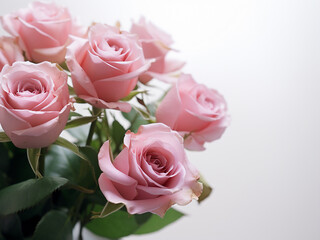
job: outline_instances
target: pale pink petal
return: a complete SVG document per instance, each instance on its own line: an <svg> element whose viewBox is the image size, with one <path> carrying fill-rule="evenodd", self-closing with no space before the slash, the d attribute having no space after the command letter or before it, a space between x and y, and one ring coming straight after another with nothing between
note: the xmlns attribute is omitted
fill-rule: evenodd
<svg viewBox="0 0 320 240"><path fill-rule="evenodd" d="M22 148L37 148L46 147L50 145L57 139L64 128L68 119L69 114L71 106L69 104L64 107L61 111L59 116L43 124L34 127L28 128L21 130L15 130L11 132L10 138L15 146ZM7 130L4 128L5 132Z"/></svg>
<svg viewBox="0 0 320 240"><path fill-rule="evenodd" d="M80 96L78 97L83 99L92 105L98 108L108 109L112 109L119 110L123 112L130 112L132 107L131 106L129 103L125 102L106 102L102 100L101 99L83 95L78 95Z"/></svg>
<svg viewBox="0 0 320 240"><path fill-rule="evenodd" d="M11 109L10 111L15 115L26 121L33 127L43 124L59 116L60 113L55 111L47 111L43 112L39 111L34 111L18 109Z"/></svg>
<svg viewBox="0 0 320 240"><path fill-rule="evenodd" d="M156 118L157 122L159 122L163 123L167 125L173 129L175 129L177 120L178 120L180 112L183 111L182 106L181 100L180 98L178 89L176 84L172 86L172 87L166 95L157 109L156 114Z"/></svg>
<svg viewBox="0 0 320 240"><path fill-rule="evenodd" d="M50 48L36 48L32 49L30 54L31 54L33 60L36 62L48 61L58 63L62 63L65 61L66 49L66 45L61 45L63 46L59 46Z"/></svg>

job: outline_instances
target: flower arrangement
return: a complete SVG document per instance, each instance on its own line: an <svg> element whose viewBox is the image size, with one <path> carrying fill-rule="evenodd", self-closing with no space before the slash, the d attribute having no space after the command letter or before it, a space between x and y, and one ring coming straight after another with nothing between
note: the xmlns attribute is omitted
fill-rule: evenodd
<svg viewBox="0 0 320 240"><path fill-rule="evenodd" d="M176 204L185 205L194 199L200 202L210 195L211 188L202 178L196 168L188 161L185 149L200 151L205 150L204 143L219 139L230 122L225 99L216 91L196 82L191 75L182 73L184 62L168 57L173 41L171 36L143 18L133 24L129 31L122 30L119 25L113 26L100 23L93 24L87 28L79 25L70 14L68 9L52 3L33 2L29 7L0 17L2 26L11 36L0 37L0 122L3 130L0 134L0 239L43 239L48 235L54 235L58 239L70 239L75 224L80 223L79 239L83 228L106 238L117 239L132 234L143 234L156 231L182 217L182 213L170 207ZM159 89L149 82L161 81L167 87L159 98L150 100L153 96L152 92Z"/></svg>

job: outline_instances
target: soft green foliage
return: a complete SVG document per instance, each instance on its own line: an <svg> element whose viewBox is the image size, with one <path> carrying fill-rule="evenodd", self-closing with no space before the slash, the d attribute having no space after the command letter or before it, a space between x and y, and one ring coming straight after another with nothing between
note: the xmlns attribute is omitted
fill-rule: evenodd
<svg viewBox="0 0 320 240"><path fill-rule="evenodd" d="M100 236L108 238L120 238L132 234L144 234L153 232L161 229L177 220L185 214L171 208L167 212L163 218L153 214L149 213L142 214L138 215L130 215L123 208L119 211L107 214L105 217L95 219L90 222L85 227L92 232ZM107 207L98 206L93 211L101 211L101 216Z"/></svg>
<svg viewBox="0 0 320 240"><path fill-rule="evenodd" d="M135 231L135 234L144 234L153 232L157 231L174 222L183 216L184 214L172 208L168 210L163 218L159 217L158 215L154 215L154 214L143 224Z"/></svg>
<svg viewBox="0 0 320 240"><path fill-rule="evenodd" d="M85 160L87 160L86 156L80 152L80 151L77 145L76 145L64 138L60 137L53 143L56 145L58 145L70 150L71 151L80 157Z"/></svg>
<svg viewBox="0 0 320 240"><path fill-rule="evenodd" d="M40 179L30 179L20 183L9 186L5 188L0 191L0 206L6 206L0 208L0 215L5 215L17 212L26 208L33 206L43 199L49 195L54 191L68 182L68 180L64 178L60 177L44 177Z"/></svg>
<svg viewBox="0 0 320 240"><path fill-rule="evenodd" d="M36 176L41 178L42 176L40 172L39 171L39 161L41 150L40 148L35 148L37 149L27 149L27 155L29 163L32 169Z"/></svg>
<svg viewBox="0 0 320 240"><path fill-rule="evenodd" d="M129 101L137 95L142 93L146 93L148 91L144 90L134 90L130 92L130 94L125 97L120 100L122 101Z"/></svg>
<svg viewBox="0 0 320 240"><path fill-rule="evenodd" d="M121 211L121 210L113 213L104 218L100 218L94 219L87 224L86 227L88 229L92 232L100 236L113 239L114 238L120 238L131 234L134 233L139 226L137 222L134 217L134 216L129 215L126 211ZM103 207L99 206L94 209L96 211L101 211Z"/></svg>
<svg viewBox="0 0 320 240"><path fill-rule="evenodd" d="M82 117L79 117L68 121L65 127L65 129L73 128L76 127L90 123L97 119L97 116L86 116Z"/></svg>
<svg viewBox="0 0 320 240"><path fill-rule="evenodd" d="M86 188L94 188L96 185L96 171L92 165L89 160L85 160L76 155L68 149L59 146L53 145L50 149L46 157L46 161L45 172L48 176L60 176L65 178L69 180L72 184L80 186ZM89 151L94 151L93 149L84 147L83 150L83 154L78 147L78 151L87 158L86 155L92 153ZM94 159L91 155L91 159L95 160ZM96 156L95 152L92 154Z"/></svg>
<svg viewBox="0 0 320 240"><path fill-rule="evenodd" d="M9 137L3 132L0 132L0 142L10 142L11 141Z"/></svg>
<svg viewBox="0 0 320 240"><path fill-rule="evenodd" d="M73 226L68 218L67 214L64 212L56 210L52 210L45 215L43 217L39 222L36 228L33 238L33 240L44 240L42 239L51 240L72 240L72 230Z"/></svg>
<svg viewBox="0 0 320 240"><path fill-rule="evenodd" d="M92 218L102 218L106 217L111 214L117 211L123 207L125 205L123 204L116 204L109 202L106 203L106 204L99 215L93 215Z"/></svg>
<svg viewBox="0 0 320 240"><path fill-rule="evenodd" d="M19 240L23 240L23 236L21 222L19 216L16 214L9 214L11 215L3 216L0 215L0 240L12 239Z"/></svg>
<svg viewBox="0 0 320 240"><path fill-rule="evenodd" d="M133 132L137 132L138 129L140 125L146 124L149 122L143 118L133 107L132 110L128 113L126 113L122 112L122 115L130 122L131 126L128 128Z"/></svg>
<svg viewBox="0 0 320 240"><path fill-rule="evenodd" d="M200 203L208 197L209 197L213 190L211 186L207 183L203 177L202 175L199 180L203 185L203 189L202 193L199 198L198 201Z"/></svg>

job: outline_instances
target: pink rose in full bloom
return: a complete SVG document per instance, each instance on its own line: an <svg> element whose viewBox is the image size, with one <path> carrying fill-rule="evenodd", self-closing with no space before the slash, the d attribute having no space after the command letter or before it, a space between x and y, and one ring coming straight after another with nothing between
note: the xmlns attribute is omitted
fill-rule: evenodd
<svg viewBox="0 0 320 240"><path fill-rule="evenodd" d="M184 66L185 62L180 61L175 59L170 59L167 54L172 50L170 46L173 42L172 37L154 25L150 22L146 22L145 18L140 18L139 23L133 23L130 32L138 35L143 48L145 58L154 60L147 72L140 76L139 79L141 82L146 83L153 78L166 82L170 83L175 82L177 78L173 75L178 71Z"/></svg>
<svg viewBox="0 0 320 240"><path fill-rule="evenodd" d="M5 65L0 74L0 122L3 129L12 141L14 145L20 148L39 148L48 146L56 140L66 124L71 107L69 99L69 95L67 83L67 74L56 67L56 65L48 62L43 62L39 64L35 64L28 62L16 62L11 66Z"/></svg>
<svg viewBox="0 0 320 240"><path fill-rule="evenodd" d="M88 39L79 38L75 38L73 43L68 47L66 59L68 67L71 71L73 86L76 93L79 97L85 100L95 107L117 109L128 113L131 109L130 104L125 102L119 102L119 100L127 96L133 90L136 85L139 75L149 69L150 63L146 62L143 53L142 49L135 35L130 34L126 32L120 32L118 28L101 24L96 24L90 27L88 34Z"/></svg>
<svg viewBox="0 0 320 240"><path fill-rule="evenodd" d="M84 36L86 29L76 25L67 8L60 7L53 3L32 2L29 8L20 9L16 12L2 16L1 21L4 29L12 35L18 37L20 46L25 52L28 60L36 62L49 61L59 63L64 62L65 58L66 47L70 42L69 34L79 36Z"/></svg>
<svg viewBox="0 0 320 240"><path fill-rule="evenodd" d="M1 37L0 40L0 71L1 71L4 65L7 64L12 65L14 62L19 61L24 61L24 57L23 56L22 51L18 45L16 43L15 39L10 37Z"/></svg>
<svg viewBox="0 0 320 240"><path fill-rule="evenodd" d="M190 150L205 150L203 146L205 142L210 142L219 139L229 124L230 118L227 112L227 106L223 96L219 94L216 90L207 88L205 85L199 84L194 81L191 75L184 74L180 76L178 81L169 91L159 106L156 112L156 116L157 122L162 122L180 133L185 139L184 143L186 148Z"/></svg>
<svg viewBox="0 0 320 240"><path fill-rule="evenodd" d="M193 198L197 199L200 195L202 191L202 184L197 181L199 177L197 170L192 167L188 161L184 149L182 137L177 132L172 130L163 124L157 123L141 126L136 134L128 131L124 138L124 148L113 162L110 158L109 145L108 140L101 148L98 157L99 161L99 165L102 171L99 180L99 185L102 192L108 201L115 203L122 203L126 205L127 209L130 214L139 214L147 212L151 212L163 216L167 210L174 204L184 205L189 203Z"/></svg>

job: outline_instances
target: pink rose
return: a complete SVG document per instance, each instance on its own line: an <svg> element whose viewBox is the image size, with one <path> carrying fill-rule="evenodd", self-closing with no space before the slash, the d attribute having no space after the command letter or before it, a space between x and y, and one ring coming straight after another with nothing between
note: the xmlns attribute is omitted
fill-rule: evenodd
<svg viewBox="0 0 320 240"><path fill-rule="evenodd" d="M219 139L229 124L229 116L227 113L227 106L224 99L216 90L210 89L205 86L194 81L191 75L184 74L180 76L178 81L170 90L160 104L156 112L156 116L157 122L162 122L180 133L185 139L184 143L186 148L190 150L205 150L203 146L205 142L210 142Z"/></svg>
<svg viewBox="0 0 320 240"><path fill-rule="evenodd" d="M16 62L11 66L5 65L0 75L0 122L4 130L12 141L14 145L20 148L38 148L48 146L56 140L66 124L70 110L69 94L67 84L67 74L57 68L55 64L44 62L39 64L35 64L28 62Z"/></svg>
<svg viewBox="0 0 320 240"><path fill-rule="evenodd" d="M145 61L142 49L138 41L134 35L124 32L120 32L118 28L101 24L96 24L89 28L88 39L77 38L68 48L66 59L67 63L72 75L72 80L74 89L78 96L93 105L99 108L105 108L118 109L125 112L129 112L131 108L130 104L125 102L118 101L128 95L134 88L137 82L138 76L149 68L150 64Z"/></svg>
<svg viewBox="0 0 320 240"><path fill-rule="evenodd" d="M18 11L1 17L1 21L4 29L12 35L18 37L20 46L25 51L27 59L35 62L48 61L60 63L64 62L65 58L66 47L70 42L69 34L80 36L85 35L85 29L75 25L75 23L70 14L67 8L63 8L58 6L54 3L33 2L28 8L18 10Z"/></svg>
<svg viewBox="0 0 320 240"><path fill-rule="evenodd" d="M14 38L8 37L1 37L0 40L0 71L1 71L4 65L7 64L12 65L14 62L19 61L24 61L24 57L23 56L22 51L16 43Z"/></svg>
<svg viewBox="0 0 320 240"><path fill-rule="evenodd" d="M146 59L150 59L154 60L147 72L140 76L139 79L141 82L146 83L153 78L166 82L170 83L176 81L175 73L181 69L184 65L184 62L172 59L168 59L167 53L171 50L170 46L173 42L172 37L151 23L146 21L144 18L140 18L139 23L133 23L130 32L138 35L143 48L144 55Z"/></svg>
<svg viewBox="0 0 320 240"><path fill-rule="evenodd" d="M101 167L102 173L99 179L99 185L102 192L108 201L115 203L122 203L126 205L127 209L130 214L139 214L147 212L151 212L163 216L167 210L174 204L184 205L189 203L193 198L197 198L202 193L202 184L197 181L199 177L197 170L192 167L188 161L184 150L182 137L179 134L163 124L157 123L141 126L136 134L128 131L124 138L124 148L113 162L110 158L109 145L108 140L101 148L98 156L100 169Z"/></svg>

